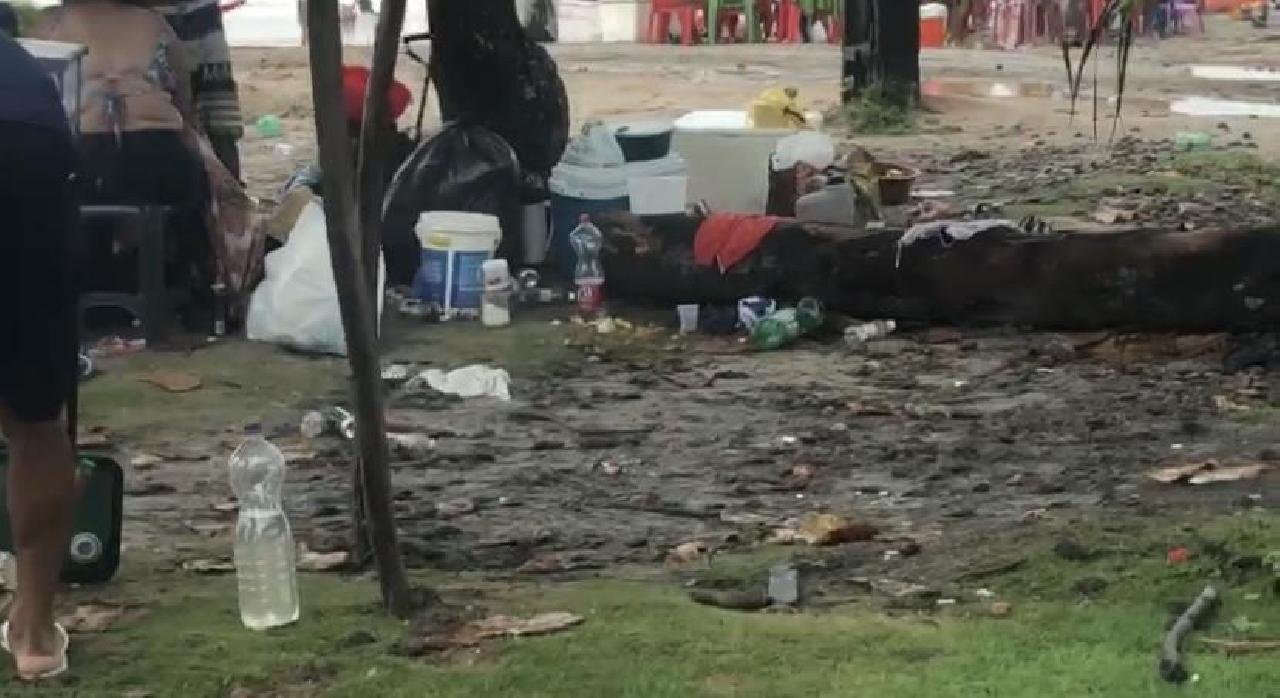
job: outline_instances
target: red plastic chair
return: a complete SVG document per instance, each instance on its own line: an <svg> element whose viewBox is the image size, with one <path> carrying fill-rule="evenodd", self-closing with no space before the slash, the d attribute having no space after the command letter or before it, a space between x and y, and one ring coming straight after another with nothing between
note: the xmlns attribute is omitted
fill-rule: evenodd
<svg viewBox="0 0 1280 698"><path fill-rule="evenodd" d="M681 43L686 46L694 45L698 38L697 18L700 11L704 11L704 2L700 0L652 0L648 28L648 43L662 44L666 42L670 34L670 24L673 18L679 20L681 31Z"/></svg>

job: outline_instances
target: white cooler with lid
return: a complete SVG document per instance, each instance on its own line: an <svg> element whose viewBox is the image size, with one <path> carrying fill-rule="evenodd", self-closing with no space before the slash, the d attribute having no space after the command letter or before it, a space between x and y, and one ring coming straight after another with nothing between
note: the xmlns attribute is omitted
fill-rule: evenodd
<svg viewBox="0 0 1280 698"><path fill-rule="evenodd" d="M781 139L796 132L789 129L754 129L749 127L746 111L694 111L676 120L673 149L687 162L689 202L707 201L714 211L764 214L767 205L770 157Z"/></svg>

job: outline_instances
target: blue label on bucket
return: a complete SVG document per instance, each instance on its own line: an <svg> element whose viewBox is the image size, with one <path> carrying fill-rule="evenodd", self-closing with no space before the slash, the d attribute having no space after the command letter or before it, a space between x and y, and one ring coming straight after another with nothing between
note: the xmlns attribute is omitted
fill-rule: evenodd
<svg viewBox="0 0 1280 698"><path fill-rule="evenodd" d="M483 290L482 264L492 256L486 252L465 252L428 249L422 250L422 262L414 282L414 295L425 302L436 304L448 311L477 312L481 305Z"/></svg>

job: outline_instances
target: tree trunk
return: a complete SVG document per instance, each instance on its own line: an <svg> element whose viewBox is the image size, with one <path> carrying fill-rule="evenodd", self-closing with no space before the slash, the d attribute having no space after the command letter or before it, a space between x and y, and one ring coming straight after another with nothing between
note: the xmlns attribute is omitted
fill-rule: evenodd
<svg viewBox="0 0 1280 698"><path fill-rule="evenodd" d="M1156 331L1209 331L1265 329L1280 322L1280 238L1274 230L1169 233L1150 231L1122 233L1031 236L1005 227L947 246L924 240L899 250L899 231L861 232L847 227L783 221L755 252L727 274L694 264L692 246L700 219L682 215L638 218L618 213L597 221L606 237L604 260L610 296L665 305L696 302L727 306L746 296L761 295L792 302L803 296L817 296L831 309L854 317L966 325L1010 325L1062 330L1133 329Z"/></svg>
<svg viewBox="0 0 1280 698"><path fill-rule="evenodd" d="M376 30L372 64L365 97L360 145L358 171L360 217L366 281L376 309L377 283L380 265L382 212L387 183L386 170L389 160L390 136L395 129L387 96L394 77L407 0L383 0Z"/></svg>
<svg viewBox="0 0 1280 698"><path fill-rule="evenodd" d="M919 60L920 49L918 3L898 0L848 0L845 4L845 22L847 27L844 37L842 97L847 102L873 88L879 88L885 95L913 97L917 95L920 81Z"/></svg>
<svg viewBox="0 0 1280 698"><path fill-rule="evenodd" d="M324 205L331 258L354 381L359 477L364 486L369 525L384 604L392 614L405 619L412 611L411 593L399 552L390 492L389 457L386 441L376 322L376 305L370 296L355 191L351 145L344 116L341 67L342 51L337 0L310 0L307 4L307 24L317 136L321 167L326 177Z"/></svg>

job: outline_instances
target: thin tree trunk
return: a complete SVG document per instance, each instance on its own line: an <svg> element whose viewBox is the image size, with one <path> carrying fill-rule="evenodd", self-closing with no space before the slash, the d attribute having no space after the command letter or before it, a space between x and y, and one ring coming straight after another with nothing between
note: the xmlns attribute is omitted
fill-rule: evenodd
<svg viewBox="0 0 1280 698"><path fill-rule="evenodd" d="M842 95L846 103L871 88L881 88L885 95L912 97L918 93L920 77L919 64L919 18L917 4L897 0L848 0L845 5L846 31L844 42L843 69L844 82Z"/></svg>
<svg viewBox="0 0 1280 698"><path fill-rule="evenodd" d="M357 173L360 188L358 194L366 283L375 308L378 300L378 278L380 270L382 205L385 194L388 159L390 119L389 106L386 96L394 75L405 12L405 0L384 0L378 20L370 78L365 98ZM358 466L353 481L353 562L362 568L372 554L363 480Z"/></svg>
<svg viewBox="0 0 1280 698"><path fill-rule="evenodd" d="M376 31L371 73L365 96L358 169L359 192L358 197L361 218L362 238L366 277L372 295L376 301L381 243L382 206L385 195L390 130L394 129L387 96L394 77L405 13L406 0L383 0Z"/></svg>
<svg viewBox="0 0 1280 698"><path fill-rule="evenodd" d="M344 118L341 69L342 51L337 0L310 0L307 4L307 22L317 136L321 167L326 179L324 204L332 264L355 386L355 411L360 470L384 606L393 614L404 619L412 612L411 592L399 552L390 495L389 456L386 443L376 324L376 307L368 292L356 202L350 140Z"/></svg>

